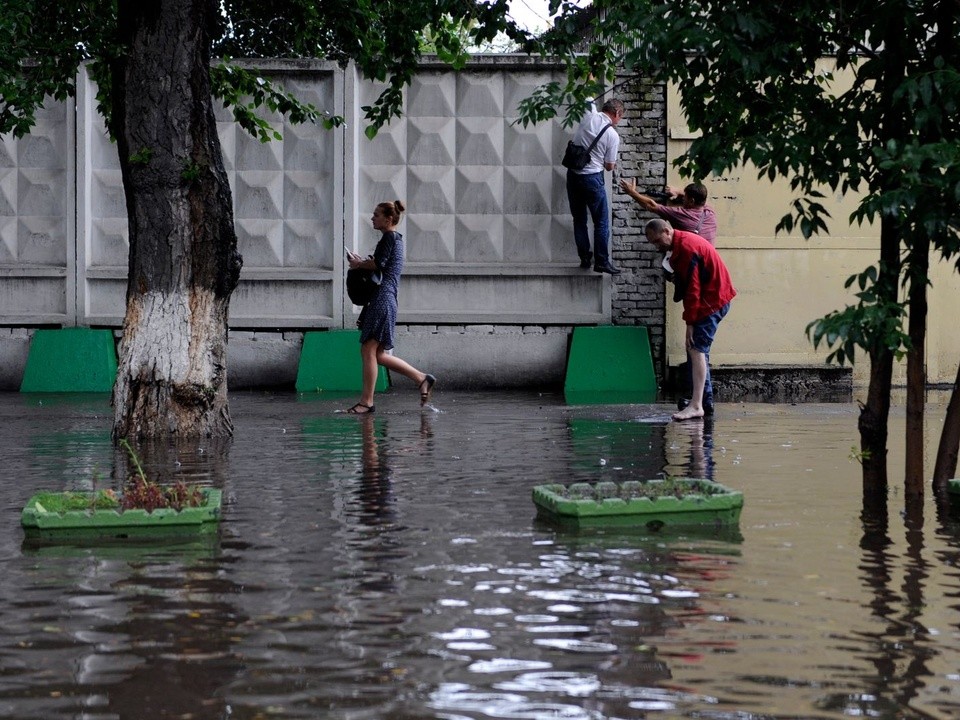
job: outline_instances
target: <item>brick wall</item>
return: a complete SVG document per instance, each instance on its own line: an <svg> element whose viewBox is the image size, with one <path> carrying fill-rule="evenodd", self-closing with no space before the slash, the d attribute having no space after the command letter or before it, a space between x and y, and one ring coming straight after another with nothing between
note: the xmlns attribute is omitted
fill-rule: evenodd
<svg viewBox="0 0 960 720"><path fill-rule="evenodd" d="M661 267L661 255L648 244L643 233L643 226L652 215L641 211L638 205L618 188L620 177L636 179L639 188L649 190L662 189L666 181L666 111L664 86L644 80L630 80L627 76L617 77L618 86L613 95L625 101L626 116L617 129L621 137L619 161L613 178L612 201L612 224L613 260L624 272L615 278L612 302L612 322L617 325L642 325L648 328L656 371L662 380L665 366L665 290Z"/></svg>

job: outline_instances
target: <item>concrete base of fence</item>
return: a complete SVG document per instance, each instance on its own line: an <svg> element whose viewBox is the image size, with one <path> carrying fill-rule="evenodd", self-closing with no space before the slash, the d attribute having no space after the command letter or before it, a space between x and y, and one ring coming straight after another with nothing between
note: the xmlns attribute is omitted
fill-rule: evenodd
<svg viewBox="0 0 960 720"><path fill-rule="evenodd" d="M110 392L116 379L117 367L117 357L112 330L98 330L87 328L62 328L64 329L36 330L30 343L30 349L20 388L20 392Z"/></svg>
<svg viewBox="0 0 960 720"><path fill-rule="evenodd" d="M0 333L0 391L17 391L20 387L29 354L31 331L20 328L1 328Z"/></svg>
<svg viewBox="0 0 960 720"><path fill-rule="evenodd" d="M556 388L562 386L570 329L565 327L469 325L435 326L409 326L397 328L395 353L422 371L431 373L438 378L438 389L478 390L512 388ZM407 383L406 379L393 377L394 384Z"/></svg>
<svg viewBox="0 0 960 720"><path fill-rule="evenodd" d="M416 367L439 377L438 389L473 390L520 388L558 389L565 384L568 352L573 328L555 326L449 325L397 326L395 354ZM717 401L803 402L850 401L852 396L852 376L849 369L823 366L772 366L712 367ZM292 391L296 385L305 335L329 333L231 331L228 347L228 382L231 390L270 388ZM0 391L19 391L24 377L33 334L41 331L24 328L0 328ZM338 356L353 364L347 372L355 387L347 392L360 390L360 361L356 334L345 343ZM625 402L619 389L604 396L598 391L586 390L588 401ZM669 394L676 392L677 368L669 368L663 391ZM393 377L395 383L408 385L406 378ZM580 328L578 332L597 330L603 328ZM633 328L617 326L627 332Z"/></svg>
<svg viewBox="0 0 960 720"><path fill-rule="evenodd" d="M292 389L295 385L304 336L303 332L272 332L230 331L227 349L228 386L231 390L254 389Z"/></svg>

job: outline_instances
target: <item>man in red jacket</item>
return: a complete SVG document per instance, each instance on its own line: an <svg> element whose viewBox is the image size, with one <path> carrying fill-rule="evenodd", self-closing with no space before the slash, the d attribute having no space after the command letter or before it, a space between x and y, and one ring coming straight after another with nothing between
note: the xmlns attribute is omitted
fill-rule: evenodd
<svg viewBox="0 0 960 720"><path fill-rule="evenodd" d="M712 399L712 386L709 369L709 354L718 324L728 312L730 303L737 294L727 269L714 246L702 237L693 233L675 229L664 219L653 219L646 224L645 233L649 242L666 254L673 269L677 293L683 301L683 318L686 324L686 345L694 378L690 405L672 416L675 421L704 417L704 397Z"/></svg>

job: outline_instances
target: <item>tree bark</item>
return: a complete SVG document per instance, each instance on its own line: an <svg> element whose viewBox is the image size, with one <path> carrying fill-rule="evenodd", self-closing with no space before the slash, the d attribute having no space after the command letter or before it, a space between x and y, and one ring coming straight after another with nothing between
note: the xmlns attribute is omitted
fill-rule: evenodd
<svg viewBox="0 0 960 720"><path fill-rule="evenodd" d="M894 356L893 351L880 339L869 352L870 366L867 402L862 404L858 424L861 440L863 490L865 499L869 496L885 495L888 484L886 459L887 453L888 425ZM900 265L899 252L899 229L894 219L885 216L881 221L880 276L875 290L887 301L896 302L898 295L898 282Z"/></svg>
<svg viewBox="0 0 960 720"><path fill-rule="evenodd" d="M910 254L909 310L908 332L911 342L911 347L907 354L907 381L905 447L905 495L909 498L922 498L924 491L924 422L926 379L925 356L925 344L927 313L927 280L929 261L929 239L924 233L913 239Z"/></svg>
<svg viewBox="0 0 960 720"><path fill-rule="evenodd" d="M960 366L958 370L946 412L944 424L939 441L933 476L933 489L941 516L946 517L949 510L949 499L947 495L948 480L955 477L960 447ZM958 26L958 19L955 7L944 4L938 7L936 43L939 57L946 58L949 65L955 67L960 60L960 50L957 46L956 37Z"/></svg>
<svg viewBox="0 0 960 720"><path fill-rule="evenodd" d="M232 434L227 397L226 351L230 295L236 286L242 264L233 223L232 201L213 112L209 74L211 38L218 6L215 0L160 0L154 3L120 0L118 8L118 36L127 54L112 64L112 130L117 141L129 221L129 274L117 380L114 389L114 437L219 436Z"/></svg>
<svg viewBox="0 0 960 720"><path fill-rule="evenodd" d="M958 452L960 452L960 368L959 366L947 408L943 428L939 442L933 477L933 487L935 491L946 491L947 481L955 476L958 462Z"/></svg>

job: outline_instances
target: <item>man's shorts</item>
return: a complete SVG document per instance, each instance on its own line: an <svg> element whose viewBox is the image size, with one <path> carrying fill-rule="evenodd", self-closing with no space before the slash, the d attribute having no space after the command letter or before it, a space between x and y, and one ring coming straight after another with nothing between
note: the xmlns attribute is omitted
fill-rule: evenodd
<svg viewBox="0 0 960 720"><path fill-rule="evenodd" d="M728 312L730 308L730 303L728 303L719 310L713 313L703 320L693 324L693 329L692 348L704 354L708 354L712 345L718 325Z"/></svg>

